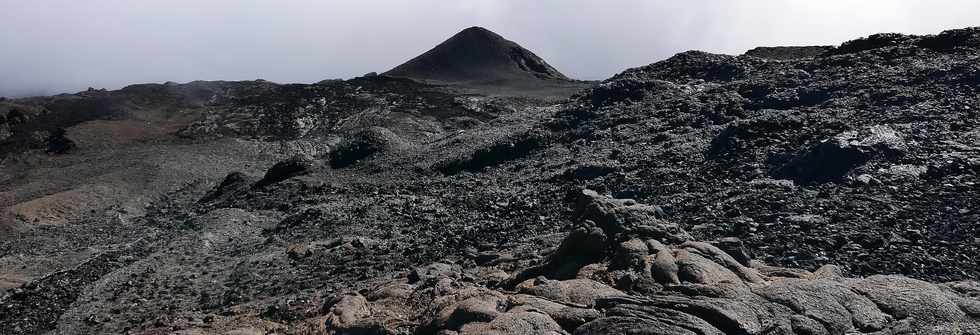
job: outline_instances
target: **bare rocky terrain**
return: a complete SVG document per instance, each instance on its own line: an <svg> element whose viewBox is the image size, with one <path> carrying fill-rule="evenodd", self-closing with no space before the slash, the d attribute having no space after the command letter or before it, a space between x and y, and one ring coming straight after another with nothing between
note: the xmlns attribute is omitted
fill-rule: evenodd
<svg viewBox="0 0 980 335"><path fill-rule="evenodd" d="M429 52L385 74L308 84L279 84L263 81L142 84L119 90L0 100L0 334L980 334L980 268L975 264L980 242L980 28L967 28L926 36L880 34L826 47L762 47L736 57L691 51L593 83L571 80L526 49L482 28L469 28Z"/></svg>

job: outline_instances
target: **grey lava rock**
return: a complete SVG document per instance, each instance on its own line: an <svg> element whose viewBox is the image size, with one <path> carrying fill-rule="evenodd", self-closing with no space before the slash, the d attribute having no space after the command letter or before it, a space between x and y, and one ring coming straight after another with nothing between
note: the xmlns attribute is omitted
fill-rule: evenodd
<svg viewBox="0 0 980 335"><path fill-rule="evenodd" d="M60 128L50 131L50 134L46 140L46 152L50 154L54 154L58 155L65 154L76 148L77 146L75 142L67 137L67 130Z"/></svg>
<svg viewBox="0 0 980 335"><path fill-rule="evenodd" d="M334 168L342 168L347 167L380 152L398 149L404 145L403 141L395 134L387 129L379 127L373 127L355 133L339 144L339 146L330 152L330 165Z"/></svg>
<svg viewBox="0 0 980 335"><path fill-rule="evenodd" d="M255 187L265 187L288 179L294 177L308 174L314 171L317 167L317 162L308 159L304 157L297 156L287 160L279 162L272 166L266 173L263 178L256 182Z"/></svg>
<svg viewBox="0 0 980 335"><path fill-rule="evenodd" d="M841 180L850 171L877 157L896 157L901 155L909 149L901 136L894 130L886 126L874 126L867 129L842 133L818 144L777 171L776 175L781 178L792 179L799 183L825 182Z"/></svg>

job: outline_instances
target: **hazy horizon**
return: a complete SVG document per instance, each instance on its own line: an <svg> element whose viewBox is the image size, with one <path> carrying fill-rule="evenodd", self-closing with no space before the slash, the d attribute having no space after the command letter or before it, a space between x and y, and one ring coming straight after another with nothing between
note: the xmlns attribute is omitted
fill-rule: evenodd
<svg viewBox="0 0 980 335"><path fill-rule="evenodd" d="M980 25L980 4L966 0L914 1L910 0L820 1L703 0L696 3L667 1L506 1L472 0L459 2L374 0L356 2L328 1L141 1L96 0L83 2L60 0L31 3L4 0L5 9L0 15L7 27L0 32L0 96L48 95L83 90L87 87L117 89L129 84L170 81L267 79L271 81L308 83L331 78L348 78L371 72L383 72L427 50L462 29L472 26L483 26L530 49L566 75L580 79L604 79L627 68L648 64L689 49L736 55L757 46L800 45L831 45L879 32L934 34L944 30Z"/></svg>

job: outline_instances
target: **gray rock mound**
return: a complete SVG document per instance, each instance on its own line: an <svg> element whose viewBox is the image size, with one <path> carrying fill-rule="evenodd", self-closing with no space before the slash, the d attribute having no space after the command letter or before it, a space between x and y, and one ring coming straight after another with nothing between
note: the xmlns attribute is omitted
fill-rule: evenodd
<svg viewBox="0 0 980 335"><path fill-rule="evenodd" d="M283 161L277 163L267 171L263 178L256 183L254 187L263 187L277 183L293 177L308 174L317 169L318 163L301 156L297 156L287 160Z"/></svg>
<svg viewBox="0 0 980 335"><path fill-rule="evenodd" d="M857 131L850 131L839 134L816 145L806 152L775 172L778 177L789 179L802 183L835 181L842 178L854 169L877 157L896 157L901 155L909 149L899 133L887 126L875 126Z"/></svg>
<svg viewBox="0 0 980 335"><path fill-rule="evenodd" d="M351 135L338 145L330 154L330 166L334 168L344 168L355 164L359 161L381 152L390 151L403 147L405 144L401 138L388 129L380 127L370 127L370 128L359 131Z"/></svg>

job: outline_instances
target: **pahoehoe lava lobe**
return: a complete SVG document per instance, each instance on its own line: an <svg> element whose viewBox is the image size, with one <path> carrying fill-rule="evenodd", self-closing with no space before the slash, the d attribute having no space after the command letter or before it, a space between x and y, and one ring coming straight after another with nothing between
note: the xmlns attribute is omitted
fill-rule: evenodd
<svg viewBox="0 0 980 335"><path fill-rule="evenodd" d="M568 78L532 52L511 41L493 32L481 27L471 27L462 31L425 53L383 74L394 77L402 77L428 81L500 84L511 82L546 80L567 80Z"/></svg>

